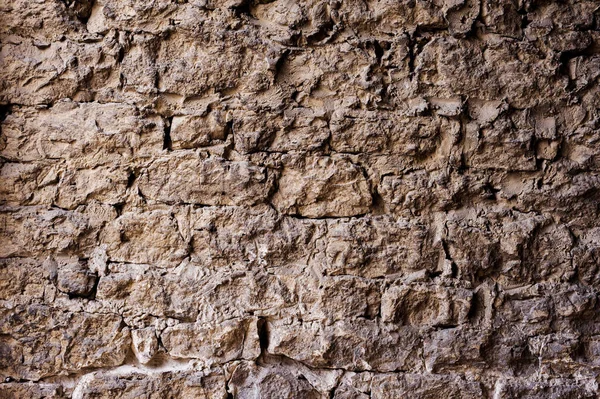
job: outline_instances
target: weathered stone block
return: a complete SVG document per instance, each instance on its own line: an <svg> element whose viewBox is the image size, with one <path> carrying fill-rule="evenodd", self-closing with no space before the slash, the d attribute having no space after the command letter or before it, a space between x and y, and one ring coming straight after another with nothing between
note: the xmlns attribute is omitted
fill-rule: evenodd
<svg viewBox="0 0 600 399"><path fill-rule="evenodd" d="M251 205L265 201L272 189L274 180L273 173L266 168L254 165L248 162L234 162L215 157L206 158L199 154L187 151L182 153L174 153L166 157L156 159L141 175L138 182L141 194L149 199L169 203L187 203L203 205Z"/></svg>
<svg viewBox="0 0 600 399"><path fill-rule="evenodd" d="M468 322L467 317L471 306L472 294L469 290L457 288L448 288L440 286L429 286L421 284L415 284L404 286L393 286L387 289L382 295L381 312L382 321L417 326L440 326L444 327L455 326Z"/></svg>
<svg viewBox="0 0 600 399"><path fill-rule="evenodd" d="M189 254L187 243L182 235L176 219L172 212L164 210L156 210L147 212L131 212L125 213L106 226L100 237L101 242L107 246L107 253L110 261L152 264L163 266L173 266L178 264Z"/></svg>
<svg viewBox="0 0 600 399"><path fill-rule="evenodd" d="M31 162L49 160L64 160L74 167L80 168L111 164L122 162L125 164L137 158L145 158L162 150L164 132L162 119L158 116L142 115L139 110L132 106L120 104L77 103L65 100L46 110L36 110L32 108L24 108L13 113L2 123L2 130L6 143L0 154L7 159Z"/></svg>
<svg viewBox="0 0 600 399"><path fill-rule="evenodd" d="M346 217L360 215L368 212L372 202L369 185L360 167L341 157L315 157L305 158L288 158L278 183L279 189L273 198L273 202L277 209L285 214L295 215L313 218L332 217Z"/></svg>
<svg viewBox="0 0 600 399"><path fill-rule="evenodd" d="M131 370L124 369L114 373L106 372L98 372L84 376L74 390L73 397L86 398L105 398L132 399L142 397L149 394L161 397L175 397L185 399L199 398L206 399L227 399L226 378L219 370L209 371L180 370L149 373L145 371L135 369Z"/></svg>
<svg viewBox="0 0 600 399"><path fill-rule="evenodd" d="M416 374L403 373L399 374L382 374L374 376L371 385L371 394L373 398L406 397L454 397L463 399L478 397L483 397L483 392L480 383L473 381L469 381L459 375L454 376L446 375L424 375Z"/></svg>
<svg viewBox="0 0 600 399"><path fill-rule="evenodd" d="M0 308L0 352L3 353L0 369L0 377L6 378L36 380L61 373L62 371L77 372L90 367L112 367L121 365L125 360L131 341L128 327L122 327L122 319L114 314L94 314L82 312L69 313L61 309L42 305L32 305L28 306L18 306L12 309Z"/></svg>
<svg viewBox="0 0 600 399"><path fill-rule="evenodd" d="M175 325L164 330L161 334L161 340L167 352L175 358L191 358L200 359L204 362L211 363L211 362L224 363L239 359L253 360L260 355L260 347L256 317L246 319L236 319L228 320L213 326L196 325L188 323Z"/></svg>

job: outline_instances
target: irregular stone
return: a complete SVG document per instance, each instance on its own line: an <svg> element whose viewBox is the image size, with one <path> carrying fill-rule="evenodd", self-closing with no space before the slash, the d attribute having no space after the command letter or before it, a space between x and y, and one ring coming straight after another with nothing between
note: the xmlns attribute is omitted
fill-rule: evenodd
<svg viewBox="0 0 600 399"><path fill-rule="evenodd" d="M382 295L381 312L382 321L416 326L440 326L445 327L454 326L468 322L468 314L471 308L472 294L469 290L457 288L448 288L437 286L429 286L421 284L394 286L387 289Z"/></svg>
<svg viewBox="0 0 600 399"><path fill-rule="evenodd" d="M128 182L129 174L125 168L107 167L100 167L92 169L83 169L75 170L59 164L39 165L28 163L5 163L0 170L0 175L7 183L6 190L0 189L0 198L8 205L56 205L64 209L73 209L90 201L97 201L111 205L115 205L124 202Z"/></svg>
<svg viewBox="0 0 600 399"><path fill-rule="evenodd" d="M160 92L177 94L187 97L201 96L209 90L213 90L218 92L235 89L245 84L252 86L253 74L267 73L268 65L265 61L263 46L259 39L246 33L229 30L221 30L214 25L211 30L207 30L198 35L194 35L192 41L189 34L176 32L170 35L168 39L161 41L156 60L158 71L158 78L157 87ZM179 54L186 54L185 58L180 58Z"/></svg>
<svg viewBox="0 0 600 399"><path fill-rule="evenodd" d="M107 225L100 237L100 241L107 246L107 253L109 261L153 264L159 266L173 266L178 264L189 254L187 242L182 235L176 219L171 211L163 210L156 210L147 212L131 212L125 213Z"/></svg>
<svg viewBox="0 0 600 399"><path fill-rule="evenodd" d="M519 9L516 4L508 0L496 1L484 0L482 3L482 15L486 28L495 33L517 38L522 36L522 16L519 15Z"/></svg>
<svg viewBox="0 0 600 399"><path fill-rule="evenodd" d="M348 111L346 112L335 112L330 123L331 127L331 148L337 152L352 153L385 153L401 156L424 157L434 152L441 143L442 135L453 135L457 133L459 128L458 123L443 118L419 117L408 117L398 113L368 112Z"/></svg>
<svg viewBox="0 0 600 399"><path fill-rule="evenodd" d="M445 212L463 207L467 200L473 203L486 203L494 196L493 188L483 175L477 171L462 173L448 173L443 170L428 171L424 169L416 169L401 175L387 174L382 177L377 190L383 201L383 207L388 211L402 216L411 215L422 215L435 212Z"/></svg>
<svg viewBox="0 0 600 399"><path fill-rule="evenodd" d="M163 143L163 121L157 116L143 116L136 107L120 104L100 104L65 101L45 110L36 110L32 108L24 108L10 114L2 124L3 135L6 139L6 144L0 153L4 158L21 161L67 160L71 166L79 168L93 167L121 162L127 163L137 158L144 158L161 150Z"/></svg>
<svg viewBox="0 0 600 399"><path fill-rule="evenodd" d="M372 203L369 185L362 173L361 168L342 157L315 157L305 159L299 158L288 158L278 183L279 189L273 198L273 203L278 210L284 214L297 215L310 218L335 217L347 217L363 214L368 212Z"/></svg>
<svg viewBox="0 0 600 399"><path fill-rule="evenodd" d="M232 138L234 142L234 149L241 154L246 155L256 153L259 151L270 151L276 142L276 137L279 131L285 129L284 120L279 113L271 111L270 106L266 105L264 107L269 109L269 111L258 111L238 110L233 112L231 124ZM274 148L275 152L280 148ZM285 144L291 144L289 141Z"/></svg>
<svg viewBox="0 0 600 399"><path fill-rule="evenodd" d="M323 239L317 241L315 257L311 263L314 267L328 275L342 275L346 274L372 278L382 277L387 275L408 274L419 271L433 271L437 266L439 253L434 244L432 231L419 219L394 219L387 216L376 216L345 221L327 220L327 232Z"/></svg>
<svg viewBox="0 0 600 399"><path fill-rule="evenodd" d="M367 37L380 37L387 38L391 34L396 32L405 30L410 32L419 27L441 28L447 25L444 16L444 9L447 9L452 2L427 3L417 4L413 7L403 7L402 5L392 1L384 1L376 9L370 10L367 6L360 3L356 4L357 8L353 8L347 5L341 8L340 12L343 19L353 30L358 32Z"/></svg>
<svg viewBox="0 0 600 399"><path fill-rule="evenodd" d="M75 372L91 367L112 367L121 365L124 361L131 343L129 329L122 326L120 317L113 314L94 314L82 312L69 313L61 309L42 305L32 305L28 306L18 306L14 309L0 308L0 352L4 354L0 366L0 378L6 378L36 380L61 373L62 371Z"/></svg>
<svg viewBox="0 0 600 399"><path fill-rule="evenodd" d="M271 207L263 205L254 207L207 207L196 210L192 219L193 260L207 267L217 268L230 266L234 264L253 264L276 269L280 268L291 269L304 267L312 251L314 237L319 234L320 225L311 221L280 215Z"/></svg>
<svg viewBox="0 0 600 399"><path fill-rule="evenodd" d="M477 207L449 213L445 223L448 233L445 243L448 256L456 266L458 274L464 279L472 281L494 273L497 269L501 270L500 280L508 287L514 284L520 285L522 281L543 280L541 273L549 273L530 263L530 257L523 255L531 249L531 236L535 235L536 230L549 221L543 216L512 212L502 215L489 212L485 217L477 216Z"/></svg>
<svg viewBox="0 0 600 399"><path fill-rule="evenodd" d="M541 335L530 338L528 348L530 353L537 355L541 362L548 362L557 363L561 361L569 362L572 361L575 356L575 352L579 343L579 336L574 334L564 333L566 334L553 334Z"/></svg>
<svg viewBox="0 0 600 399"><path fill-rule="evenodd" d="M39 261L35 259L16 257L14 258L6 258L0 259L0 300L4 301L25 302L37 300L41 300L45 297L46 288L50 285L51 271L47 268Z"/></svg>
<svg viewBox="0 0 600 399"><path fill-rule="evenodd" d="M484 51L475 43L448 37L436 37L429 41L415 59L415 70L422 86L421 93L425 92L435 97L450 97L458 95L490 101L505 98L516 108L534 107L551 99L555 101L565 97L565 77L553 73L554 65L545 59L545 54L521 41L512 41L508 38L496 40L493 46ZM520 62L525 56L528 62ZM459 58L465 62L453 62Z"/></svg>
<svg viewBox="0 0 600 399"><path fill-rule="evenodd" d="M582 235L578 235L579 245L572 249L573 257L573 261L578 267L577 274L578 278L583 284L598 287L600 283L600 269L594 259L598 259L600 248L600 229L594 228L584 231Z"/></svg>
<svg viewBox="0 0 600 399"><path fill-rule="evenodd" d="M89 101L95 91L106 86L116 86L110 79L111 70L116 69L118 54L109 42L84 44L74 40L62 40L32 39L15 36L7 36L0 53L0 103L25 105L29 106L51 104L63 99L74 99ZM53 34L61 37L65 37L57 32Z"/></svg>
<svg viewBox="0 0 600 399"><path fill-rule="evenodd" d="M375 318L380 309L381 296L380 292L380 287L375 283L355 278L336 277L338 278L325 278L320 281L319 292L318 311L322 312L324 316L332 320L351 319L357 317L365 317L369 319Z"/></svg>
<svg viewBox="0 0 600 399"><path fill-rule="evenodd" d="M23 0L15 1L2 1L2 18L4 22L0 30L0 34L5 35L16 35L34 38L39 42L49 46L52 41L58 40L63 35L83 32L83 24L75 18L72 18L69 14L65 3L55 0L46 2L34 3Z"/></svg>
<svg viewBox="0 0 600 399"><path fill-rule="evenodd" d="M91 295L94 289L97 278L97 275L93 273L88 269L85 261L69 261L59 260L57 267L57 276L56 278L58 290L67 294L77 296L81 296L85 297Z"/></svg>
<svg viewBox="0 0 600 399"><path fill-rule="evenodd" d="M148 31L159 31L168 27L168 17L174 13L177 9L177 5L166 1L161 1L150 8L141 1L102 0L95 3L88 21L87 27L90 32L104 33L112 28L121 29L131 29L133 23L137 30Z"/></svg>
<svg viewBox="0 0 600 399"><path fill-rule="evenodd" d="M195 325L190 323L180 324L165 329L161 334L161 340L167 352L175 358L196 358L208 363L216 362L221 364L235 360L251 360L257 358L260 353L260 347L256 317L247 319L227 320L215 326L204 326L200 324Z"/></svg>
<svg viewBox="0 0 600 399"><path fill-rule="evenodd" d="M206 205L252 205L265 201L272 190L274 180L273 173L262 167L253 165L248 162L228 161L222 158L212 157L206 158L199 154L186 151L155 160L141 175L138 182L141 193L149 199L170 203L188 203Z"/></svg>
<svg viewBox="0 0 600 399"><path fill-rule="evenodd" d="M370 397L372 378L374 374L370 372L344 372L335 390L334 397L339 399L354 398L364 399Z"/></svg>
<svg viewBox="0 0 600 399"><path fill-rule="evenodd" d="M122 204L125 200L126 190L128 186L130 174L125 168L105 167L97 167L97 168L85 170L67 170L63 172L58 183L57 188L58 194L55 200L56 205L62 208L73 209L78 206L94 200L111 205Z"/></svg>
<svg viewBox="0 0 600 399"><path fill-rule="evenodd" d="M211 113L206 116L193 115L185 116L175 116L172 121L170 134L172 145L172 149L188 149L212 145L223 142L225 140L230 128L228 127L223 115L220 113Z"/></svg>
<svg viewBox="0 0 600 399"><path fill-rule="evenodd" d="M47 251L51 253L80 252L90 243L86 241L90 227L90 220L82 213L53 208L37 207L25 207L15 208L1 207L0 212L0 223L3 227L0 231L0 240L4 243L0 247L0 257L23 257L34 256Z"/></svg>
<svg viewBox="0 0 600 399"><path fill-rule="evenodd" d="M98 285L96 298L111 309L122 314L128 323L133 324L149 316L156 317L168 317L187 322L196 321L213 324L223 320L246 317L253 314L262 315L278 314L296 305L297 299L294 289L297 283L296 276L271 276L264 274L258 276L230 270L224 270L220 272L202 273L200 265L183 263L178 270L174 270L168 273L162 273L150 271L132 271L138 267L149 268L148 266L124 264L122 270L115 270L107 276L100 278Z"/></svg>
<svg viewBox="0 0 600 399"><path fill-rule="evenodd" d="M5 184L0 189L0 200L7 205L18 206L19 204L32 205L51 204L56 195L57 190L56 185L59 179L57 167L45 167L33 164L5 162L0 169L0 177Z"/></svg>
<svg viewBox="0 0 600 399"><path fill-rule="evenodd" d="M467 327L457 327L459 328L442 329L432 333L430 337L426 338L423 343L423 350L426 369L431 372L437 372L449 368L460 366L468 366L484 360L482 350L489 338L489 333L475 328L471 329Z"/></svg>
<svg viewBox="0 0 600 399"><path fill-rule="evenodd" d="M323 146L330 135L328 124L325 114L316 109L305 107L297 107L284 111L283 120L280 127L275 133L272 141L269 146L269 150L282 152L287 151L307 151L315 150ZM257 115L257 119L262 119L261 115Z"/></svg>
<svg viewBox="0 0 600 399"><path fill-rule="evenodd" d="M378 97L377 91L383 89L383 81L376 76L371 77L369 73L372 63L377 62L376 54L373 47L368 51L357 48L346 43L331 43L326 46L315 46L312 51L292 52L281 60L276 77L277 91L281 90L288 95L284 98L295 96L302 106L312 106L316 105L325 110L333 110L339 107L345 107L374 103ZM404 42L399 42L399 47L403 48ZM338 93L344 93L341 99Z"/></svg>
<svg viewBox="0 0 600 399"><path fill-rule="evenodd" d="M323 323L309 321L298 325L292 325L280 322L268 324L269 341L267 349L269 353L286 356L316 368L325 366L344 369L352 371L371 370L385 372L409 370L416 370L422 362L419 358L422 352L421 342L417 332L410 327L380 326L376 321L361 319L351 321L343 320L326 327Z"/></svg>
<svg viewBox="0 0 600 399"><path fill-rule="evenodd" d="M101 371L86 375L79 382L74 391L73 397L84 398L104 398L135 399L150 394L160 397L221 399L227 399L226 380L223 374L219 370L211 371L177 370L151 373L133 368L113 371Z"/></svg>
<svg viewBox="0 0 600 399"><path fill-rule="evenodd" d="M584 347L586 359L592 364L596 366L600 365L600 336L596 335L584 340Z"/></svg>
<svg viewBox="0 0 600 399"><path fill-rule="evenodd" d="M465 152L466 162L469 167L478 168L497 168L514 171L530 171L536 169L534 149L530 146L533 138L533 131L522 130L517 131L511 127L512 122L505 119L495 121L491 127L479 130L477 126L473 125L467 125L467 136L465 148Z"/></svg>
<svg viewBox="0 0 600 399"><path fill-rule="evenodd" d="M374 375L371 385L371 398L405 397L410 396L426 398L427 397L450 397L464 399L478 397L483 397L483 392L479 383L475 381L470 381L459 375L438 375L432 374L426 375L404 373L400 374L382 374Z"/></svg>
<svg viewBox="0 0 600 399"><path fill-rule="evenodd" d="M237 398L244 399L248 399L258 397L290 397L299 396L303 398L311 398L318 399L327 397L327 392L323 390L318 390L318 385L314 387L313 372L309 369L304 370L302 367L291 367L284 364L269 364L260 366L254 363L247 362L243 362L237 365L233 371L229 384L230 388L230 394Z"/></svg>
<svg viewBox="0 0 600 399"><path fill-rule="evenodd" d="M495 392L498 398L506 399L513 398L541 399L543 398L554 399L563 398L567 399L572 398L594 398L598 389L597 382L590 380L579 381L567 379L552 379L548 381L530 381L522 379L513 379L511 380L501 380L497 382Z"/></svg>
<svg viewBox="0 0 600 399"><path fill-rule="evenodd" d="M151 361L158 349L158 340L154 328L148 328L132 330L131 333L133 348L135 354L140 363L145 364Z"/></svg>
<svg viewBox="0 0 600 399"><path fill-rule="evenodd" d="M198 304L194 295L198 293L198 287L206 282L190 279L184 284L179 283L177 276L167 275L163 277L158 273L138 271L133 271L133 265L127 264L128 272L113 271L109 275L101 277L98 284L96 298L117 311L121 312L128 323L133 323L142 316L149 315L161 316L194 321L198 314Z"/></svg>
<svg viewBox="0 0 600 399"><path fill-rule="evenodd" d="M0 384L0 398L6 399L15 398L20 398L43 399L50 398L54 399L63 398L68 398L64 394L62 386L59 384L39 383L27 382L29 383L15 382L5 383Z"/></svg>

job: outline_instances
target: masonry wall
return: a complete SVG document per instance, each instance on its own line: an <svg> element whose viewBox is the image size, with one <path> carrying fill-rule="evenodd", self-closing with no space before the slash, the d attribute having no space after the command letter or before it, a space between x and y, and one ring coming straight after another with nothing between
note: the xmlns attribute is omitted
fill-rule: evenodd
<svg viewBox="0 0 600 399"><path fill-rule="evenodd" d="M562 398L598 398L600 368L600 5L597 1L489 0L274 0L0 0L0 158L0 398Z"/></svg>

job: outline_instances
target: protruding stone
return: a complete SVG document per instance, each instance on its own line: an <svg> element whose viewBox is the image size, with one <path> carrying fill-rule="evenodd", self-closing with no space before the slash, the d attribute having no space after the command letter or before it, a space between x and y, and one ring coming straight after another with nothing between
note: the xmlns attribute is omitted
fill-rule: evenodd
<svg viewBox="0 0 600 399"><path fill-rule="evenodd" d="M369 189L369 185L360 167L346 159L337 157L312 156L305 159L299 158L289 158L285 166L278 184L279 189L273 199L273 203L282 213L312 218L333 217L346 217L360 215L368 212L372 203L372 199Z"/></svg>
<svg viewBox="0 0 600 399"><path fill-rule="evenodd" d="M143 364L150 362L158 350L158 341L155 329L149 326L148 328L132 330L131 332L132 340L133 350L139 362Z"/></svg>

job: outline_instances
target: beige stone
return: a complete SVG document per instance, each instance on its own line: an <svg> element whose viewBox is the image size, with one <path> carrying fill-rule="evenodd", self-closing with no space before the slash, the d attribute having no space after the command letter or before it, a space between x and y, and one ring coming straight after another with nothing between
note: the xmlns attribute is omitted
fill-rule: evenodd
<svg viewBox="0 0 600 399"><path fill-rule="evenodd" d="M600 194L600 42L598 1L432 0L0 0L0 398L353 398L595 398L599 389Z"/></svg>

